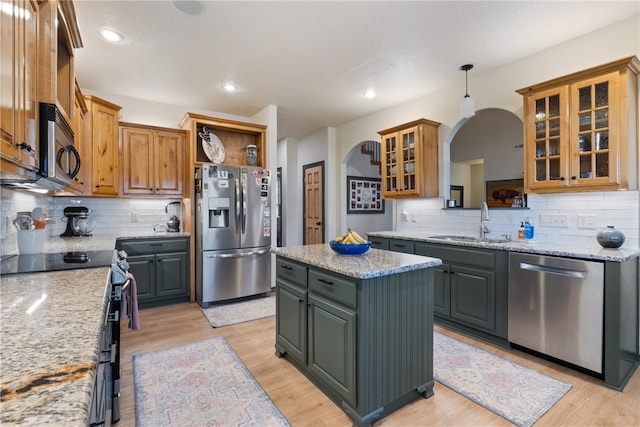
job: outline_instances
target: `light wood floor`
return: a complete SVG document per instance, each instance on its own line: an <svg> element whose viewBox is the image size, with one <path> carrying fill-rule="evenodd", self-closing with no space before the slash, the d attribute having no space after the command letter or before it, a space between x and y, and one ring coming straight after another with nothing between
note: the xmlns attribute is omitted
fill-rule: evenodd
<svg viewBox="0 0 640 427"><path fill-rule="evenodd" d="M224 336L273 401L293 426L351 426L351 420L290 364L274 355L275 317L219 328L212 328L197 305L186 303L140 311L141 329L137 331L127 330L125 322L121 333L122 357L121 419L117 427L135 426L134 397L132 371L132 355L155 351L219 336ZM636 371L630 382L622 393L603 386L599 380L591 377L518 351L509 351L436 326L436 330L573 385L571 390L536 423L535 427L554 426L640 426L640 371ZM435 395L428 399L420 399L381 420L375 426L514 426L509 422L436 382L434 389Z"/></svg>

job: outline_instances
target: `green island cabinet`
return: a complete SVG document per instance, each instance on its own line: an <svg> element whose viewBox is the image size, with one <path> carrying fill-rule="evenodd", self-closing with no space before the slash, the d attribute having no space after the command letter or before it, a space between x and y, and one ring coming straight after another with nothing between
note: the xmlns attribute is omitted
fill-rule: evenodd
<svg viewBox="0 0 640 427"><path fill-rule="evenodd" d="M414 270L378 277L358 279L277 255L276 262L276 356L286 358L353 419L355 425L371 425L380 419L419 397L427 398L433 395L433 306L431 302L433 291L433 269Z"/></svg>
<svg viewBox="0 0 640 427"><path fill-rule="evenodd" d="M119 239L116 243L116 248L127 252L130 271L136 279L138 303L140 308L145 308L165 305L189 301L189 237L172 237L170 238Z"/></svg>

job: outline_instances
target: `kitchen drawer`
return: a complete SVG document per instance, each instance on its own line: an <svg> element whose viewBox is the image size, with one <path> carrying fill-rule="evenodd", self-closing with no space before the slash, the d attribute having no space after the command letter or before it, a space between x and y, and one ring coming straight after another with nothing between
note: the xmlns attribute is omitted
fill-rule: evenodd
<svg viewBox="0 0 640 427"><path fill-rule="evenodd" d="M494 269L496 265L496 255L494 251L449 246L440 244L427 244L419 243L415 245L415 254L420 255L440 258L444 261L455 263Z"/></svg>
<svg viewBox="0 0 640 427"><path fill-rule="evenodd" d="M355 282L316 270L310 269L309 272L309 289L314 292L331 298L337 301L356 308L357 292L357 286Z"/></svg>
<svg viewBox="0 0 640 427"><path fill-rule="evenodd" d="M179 252L187 252L189 247L188 239L184 238L173 238L169 239L156 239L142 240L138 239L125 241L119 240L115 246L119 249L125 250L129 256L153 254Z"/></svg>
<svg viewBox="0 0 640 427"><path fill-rule="evenodd" d="M401 252L405 253L414 254L415 247L415 243L413 241L398 239L390 239L389 244L389 251Z"/></svg>
<svg viewBox="0 0 640 427"><path fill-rule="evenodd" d="M389 239L373 236L368 236L368 239L371 243L371 247L376 249L389 250Z"/></svg>
<svg viewBox="0 0 640 427"><path fill-rule="evenodd" d="M307 287L307 269L305 266L292 262L284 260L279 256L276 260L276 274L278 278L285 280L303 287Z"/></svg>

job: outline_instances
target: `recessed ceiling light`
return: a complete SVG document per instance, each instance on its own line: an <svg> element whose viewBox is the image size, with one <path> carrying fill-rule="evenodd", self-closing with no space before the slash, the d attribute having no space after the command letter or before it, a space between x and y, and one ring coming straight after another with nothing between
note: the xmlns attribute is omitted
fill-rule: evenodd
<svg viewBox="0 0 640 427"><path fill-rule="evenodd" d="M234 92L238 90L238 86L233 82L225 82L221 87L227 92Z"/></svg>
<svg viewBox="0 0 640 427"><path fill-rule="evenodd" d="M112 30L104 28L99 30L99 34L106 40L115 43L119 43L124 41L124 36L121 34L113 30Z"/></svg>
<svg viewBox="0 0 640 427"><path fill-rule="evenodd" d="M364 97L368 99L372 99L376 97L376 91L372 89L368 89L361 95Z"/></svg>
<svg viewBox="0 0 640 427"><path fill-rule="evenodd" d="M205 9L205 5L202 1L194 0L172 0L171 2L173 6L178 10L186 14L191 15L199 15L203 13Z"/></svg>

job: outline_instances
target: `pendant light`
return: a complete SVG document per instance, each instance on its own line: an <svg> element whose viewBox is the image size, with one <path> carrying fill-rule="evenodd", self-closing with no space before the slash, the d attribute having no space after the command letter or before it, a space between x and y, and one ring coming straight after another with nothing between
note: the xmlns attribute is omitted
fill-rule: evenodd
<svg viewBox="0 0 640 427"><path fill-rule="evenodd" d="M460 114L463 118L467 118L471 117L475 115L475 109L474 100L468 93L468 71L473 68L473 64L465 64L460 67L460 70L465 71L465 95L460 103Z"/></svg>

